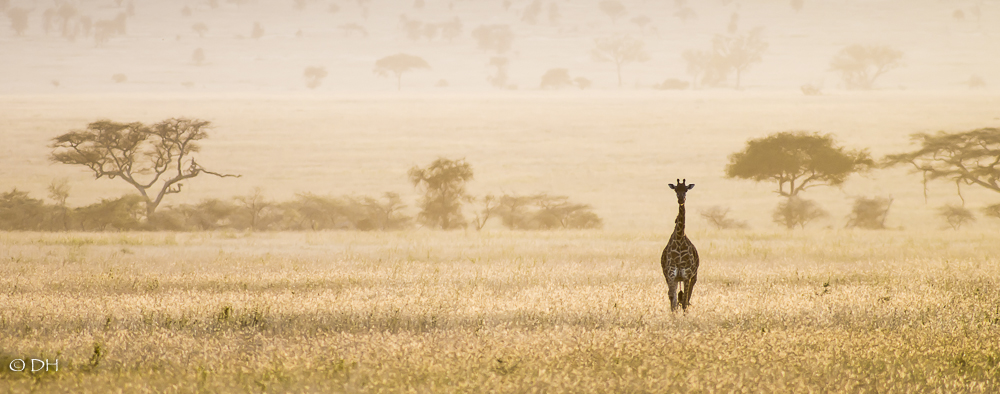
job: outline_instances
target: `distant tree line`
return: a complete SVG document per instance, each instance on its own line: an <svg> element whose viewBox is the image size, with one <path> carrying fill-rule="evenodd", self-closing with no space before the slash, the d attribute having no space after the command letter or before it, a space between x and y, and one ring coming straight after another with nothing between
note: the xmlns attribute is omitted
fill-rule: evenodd
<svg viewBox="0 0 1000 394"><path fill-rule="evenodd" d="M51 204L16 189L0 194L0 231L112 231L145 230L190 231L225 230L277 231L334 230L400 230L418 226L446 230L473 228L481 231L490 218L499 218L505 228L519 230L600 228L603 223L589 205L574 203L568 197L543 194L524 196L508 194L478 198L466 193L466 183L474 178L472 167L466 161L439 158L426 167L415 166L408 171L409 182L424 194L418 203L420 210L416 218L403 213L407 206L397 193L388 192L380 196L325 196L300 192L292 201L269 201L258 188L248 195L227 199L207 199L195 204L161 206L167 196L182 192L182 181L206 174L223 178L240 176L209 171L197 163L195 156L200 150L199 141L207 137L210 122L198 119L172 118L150 125L102 120L90 123L86 129L67 132L53 139L50 159L55 162L87 167L97 178L118 179L134 187L139 194L110 199L82 207L68 207L70 189L66 179L54 180L48 188ZM475 220L467 220L463 213L463 205L475 203Z"/></svg>

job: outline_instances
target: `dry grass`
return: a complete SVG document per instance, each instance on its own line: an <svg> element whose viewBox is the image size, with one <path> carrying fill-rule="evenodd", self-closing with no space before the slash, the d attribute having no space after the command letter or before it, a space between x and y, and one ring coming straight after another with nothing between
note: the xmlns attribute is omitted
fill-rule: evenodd
<svg viewBox="0 0 1000 394"><path fill-rule="evenodd" d="M468 392L623 392L841 391L856 392L996 392L1000 387L1000 300L1000 236L974 232L815 231L799 232L695 232L690 235L701 249L703 266L690 313L671 315L657 258L667 234L652 232L456 233L420 232L388 233L0 234L0 360L5 366L14 358L59 358L59 373L0 373L0 391L83 392L131 391Z"/></svg>

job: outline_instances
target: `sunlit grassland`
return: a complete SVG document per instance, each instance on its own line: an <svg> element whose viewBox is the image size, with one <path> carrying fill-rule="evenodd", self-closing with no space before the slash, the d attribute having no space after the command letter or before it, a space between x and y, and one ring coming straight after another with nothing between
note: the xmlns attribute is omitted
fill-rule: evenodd
<svg viewBox="0 0 1000 394"><path fill-rule="evenodd" d="M848 231L819 230L800 232L691 232L690 236L700 248L703 263L690 312L671 314L658 259L668 234L660 232L536 232L264 233L0 234L0 391L105 392L115 389L164 392L231 391L493 392L497 391L644 392L699 391L997 392L1000 384L1000 235L982 232ZM11 373L6 366L14 358L59 359L59 372Z"/></svg>

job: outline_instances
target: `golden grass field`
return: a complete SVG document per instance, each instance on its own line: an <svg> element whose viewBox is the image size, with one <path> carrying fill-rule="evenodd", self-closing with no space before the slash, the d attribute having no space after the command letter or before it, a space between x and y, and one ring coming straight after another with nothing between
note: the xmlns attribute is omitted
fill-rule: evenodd
<svg viewBox="0 0 1000 394"><path fill-rule="evenodd" d="M690 312L671 314L657 257L669 234L655 231L497 232L144 233L140 234L0 233L0 357L0 392L867 392L998 392L1000 383L1000 235L970 231L692 231L688 234L701 250L702 265ZM58 359L59 372L9 372L7 364L15 358Z"/></svg>

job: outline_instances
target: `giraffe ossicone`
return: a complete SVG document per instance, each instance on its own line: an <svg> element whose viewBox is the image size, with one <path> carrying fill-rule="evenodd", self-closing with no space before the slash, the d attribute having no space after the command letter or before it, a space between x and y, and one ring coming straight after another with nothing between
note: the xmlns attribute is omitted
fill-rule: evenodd
<svg viewBox="0 0 1000 394"><path fill-rule="evenodd" d="M686 179L678 179L676 184L669 184L670 188L675 191L678 200L679 210L675 223L675 228L661 256L661 266L668 285L668 292L671 304L671 311L676 311L678 304L686 312L697 277L699 262L697 250L685 234L685 209L686 193L693 188L694 184L686 184ZM684 287L678 290L679 285Z"/></svg>

